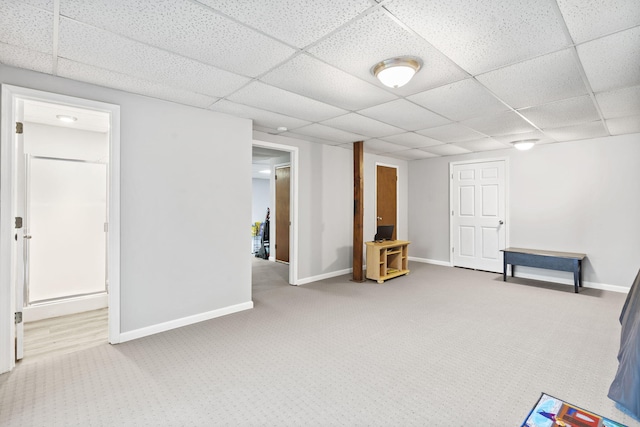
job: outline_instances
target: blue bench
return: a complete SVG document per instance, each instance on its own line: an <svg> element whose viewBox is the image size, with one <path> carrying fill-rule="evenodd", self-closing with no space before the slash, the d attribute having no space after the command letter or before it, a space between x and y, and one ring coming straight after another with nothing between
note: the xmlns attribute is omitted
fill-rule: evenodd
<svg viewBox="0 0 640 427"><path fill-rule="evenodd" d="M507 273L507 265L511 263L511 276L514 276L516 265L549 269L563 271L573 272L574 280L574 292L579 293L579 287L582 287L582 261L587 254L550 251L518 248L507 248L502 250L504 254L503 259L503 281L506 281Z"/></svg>

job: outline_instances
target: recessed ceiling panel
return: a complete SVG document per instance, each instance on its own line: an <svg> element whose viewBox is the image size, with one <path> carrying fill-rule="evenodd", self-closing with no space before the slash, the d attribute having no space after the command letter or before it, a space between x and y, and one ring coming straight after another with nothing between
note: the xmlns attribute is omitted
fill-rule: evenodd
<svg viewBox="0 0 640 427"><path fill-rule="evenodd" d="M350 113L345 115L324 121L323 124L350 132L375 138L376 137L382 137L397 134L404 133L404 130L355 113Z"/></svg>
<svg viewBox="0 0 640 427"><path fill-rule="evenodd" d="M447 58L419 37L403 28L381 11L376 11L352 23L309 49L310 53L345 71L388 90L370 72L371 68L380 61L390 58L405 55L417 56L424 62L424 66L406 86L391 91L396 94L405 95L422 91L465 78L468 76Z"/></svg>
<svg viewBox="0 0 640 427"><path fill-rule="evenodd" d="M570 33L575 43L580 43L635 26L640 25L640 8L637 0L556 0L561 11Z"/></svg>
<svg viewBox="0 0 640 427"><path fill-rule="evenodd" d="M569 141L587 139L608 136L602 121L595 121L591 123L557 128L544 129L544 133L548 135L552 138L558 141Z"/></svg>
<svg viewBox="0 0 640 427"><path fill-rule="evenodd" d="M458 121L508 110L509 108L501 102L474 79L466 79L448 85L433 89L410 96L408 99L452 120Z"/></svg>
<svg viewBox="0 0 640 427"><path fill-rule="evenodd" d="M596 99L605 118L610 118L627 116L631 115L640 114L640 86L633 86L635 87L625 88L608 92L604 92L596 94Z"/></svg>
<svg viewBox="0 0 640 427"><path fill-rule="evenodd" d="M406 147L417 148L443 144L443 141L436 140L423 135L412 132L405 133L389 136L382 138L383 140L397 144L402 145Z"/></svg>
<svg viewBox="0 0 640 427"><path fill-rule="evenodd" d="M394 152L405 151L406 147L384 141L377 139L370 139L365 141L364 142L364 151L370 153L377 154L381 154Z"/></svg>
<svg viewBox="0 0 640 427"><path fill-rule="evenodd" d="M206 4L250 26L299 48L305 47L317 39L322 37L354 18L372 5L366 0L337 1L333 0L302 0L290 1L268 0L198 0L202 3Z"/></svg>
<svg viewBox="0 0 640 427"><path fill-rule="evenodd" d="M322 124L315 123L307 126L296 129L294 133L311 136L334 142L334 145L359 141L364 139L362 135L355 134L338 129L322 125Z"/></svg>
<svg viewBox="0 0 640 427"><path fill-rule="evenodd" d="M563 30L563 25L555 8L554 0L521 0L497 1L439 0L435 1L413 0L389 2L385 7L392 13L468 72L474 75L554 51L570 45Z"/></svg>
<svg viewBox="0 0 640 427"><path fill-rule="evenodd" d="M459 142L480 139L487 136L480 133L466 126L456 123L450 124L433 128L417 131L418 133L437 140L447 142Z"/></svg>
<svg viewBox="0 0 640 427"><path fill-rule="evenodd" d="M400 159L409 161L414 160L419 160L428 158L439 157L438 155L432 153L428 153L424 151L416 149L409 149L409 150L393 152L394 153L386 153L385 156Z"/></svg>
<svg viewBox="0 0 640 427"><path fill-rule="evenodd" d="M128 92L165 100L201 108L206 108L218 99L214 97L192 92L174 87L148 81L127 75L63 59L60 59L58 63L58 75L62 77L94 84L100 86L108 87L121 90Z"/></svg>
<svg viewBox="0 0 640 427"><path fill-rule="evenodd" d="M606 120L607 127L612 135L618 135L634 133L640 133L640 115L636 115L634 116L622 117L610 119Z"/></svg>
<svg viewBox="0 0 640 427"><path fill-rule="evenodd" d="M485 138L478 140L454 143L452 144L463 148L472 152L487 151L493 150L511 148L507 145L499 142L494 139L490 138Z"/></svg>
<svg viewBox="0 0 640 427"><path fill-rule="evenodd" d="M61 19L60 30L59 56L63 58L146 80L194 92L217 97L224 96L236 90L249 81L249 79L211 66L112 34L68 19Z"/></svg>
<svg viewBox="0 0 640 427"><path fill-rule="evenodd" d="M296 93L342 108L353 110L361 109L397 98L396 96L372 84L366 82L310 56L301 54L264 76L261 80L265 82L289 91Z"/></svg>
<svg viewBox="0 0 640 427"><path fill-rule="evenodd" d="M567 126L576 124L592 122L600 118L597 110L590 96L586 95L580 97L572 98L538 106L519 110L519 112L539 128L551 128Z"/></svg>
<svg viewBox="0 0 640 427"><path fill-rule="evenodd" d="M51 54L53 47L53 14L47 11L27 5L22 2L11 0L3 0L0 4L0 42L38 52Z"/></svg>
<svg viewBox="0 0 640 427"><path fill-rule="evenodd" d="M623 87L640 85L640 26L577 46L577 50L592 88L594 92L607 91Z"/></svg>
<svg viewBox="0 0 640 427"><path fill-rule="evenodd" d="M455 155L468 153L472 151L452 144L446 144L444 145L434 146L422 148L420 150L441 156Z"/></svg>
<svg viewBox="0 0 640 427"><path fill-rule="evenodd" d="M256 81L255 81L233 94L228 99L232 101L244 104L313 122L321 121L344 114L348 111L278 88Z"/></svg>
<svg viewBox="0 0 640 427"><path fill-rule="evenodd" d="M53 55L34 51L15 46L9 45L4 43L0 43L0 63L12 66L36 71L44 73L52 73L52 56Z"/></svg>
<svg viewBox="0 0 640 427"><path fill-rule="evenodd" d="M208 7L189 1L160 1L138 0L117 1L107 0L63 0L61 4L61 15L119 34L150 45L200 61L237 74L254 77L268 70L296 52L291 48L232 20L215 13Z"/></svg>
<svg viewBox="0 0 640 427"><path fill-rule="evenodd" d="M283 126L289 129L294 129L311 124L307 121L295 118L249 106L232 102L227 100L221 100L211 106L210 109L216 111L232 115L238 117L252 119L255 125L268 129L272 132L277 131L277 128Z"/></svg>
<svg viewBox="0 0 640 427"><path fill-rule="evenodd" d="M528 132L533 131L536 129L528 123L517 114L511 111L508 111L497 115L480 117L461 122L465 125L477 131L489 136L493 136Z"/></svg>
<svg viewBox="0 0 640 427"><path fill-rule="evenodd" d="M359 111L358 113L383 122L406 130L411 131L442 125L451 121L426 109L404 99L399 99Z"/></svg>
<svg viewBox="0 0 640 427"><path fill-rule="evenodd" d="M539 105L561 99L587 94L587 89L583 81L579 67L572 49L567 49L477 76L478 80L505 102L514 108L520 108Z"/></svg>

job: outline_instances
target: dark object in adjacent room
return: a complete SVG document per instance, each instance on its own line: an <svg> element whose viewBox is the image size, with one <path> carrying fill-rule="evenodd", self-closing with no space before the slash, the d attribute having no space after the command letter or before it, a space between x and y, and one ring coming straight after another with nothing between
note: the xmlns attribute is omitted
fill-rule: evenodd
<svg viewBox="0 0 640 427"><path fill-rule="evenodd" d="M394 225L381 225L377 227L377 232L374 238L375 241L393 240L392 239L394 229Z"/></svg>

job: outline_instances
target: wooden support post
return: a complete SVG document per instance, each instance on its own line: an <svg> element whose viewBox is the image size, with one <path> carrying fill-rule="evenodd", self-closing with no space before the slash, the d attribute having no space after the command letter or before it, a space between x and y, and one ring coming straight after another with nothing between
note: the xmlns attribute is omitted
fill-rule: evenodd
<svg viewBox="0 0 640 427"><path fill-rule="evenodd" d="M359 141L353 143L354 163L354 206L353 229L353 282L364 282L363 267L363 226L364 204L364 178L363 155L363 141Z"/></svg>

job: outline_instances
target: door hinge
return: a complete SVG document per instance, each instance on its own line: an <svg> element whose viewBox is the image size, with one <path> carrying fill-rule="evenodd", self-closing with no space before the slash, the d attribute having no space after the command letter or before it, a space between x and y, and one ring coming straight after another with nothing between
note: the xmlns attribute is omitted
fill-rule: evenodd
<svg viewBox="0 0 640 427"><path fill-rule="evenodd" d="M452 209L451 214L453 216L454 216L454 212Z"/></svg>
<svg viewBox="0 0 640 427"><path fill-rule="evenodd" d="M104 232L108 232L109 230L109 225L106 221L104 224Z"/></svg>
<svg viewBox="0 0 640 427"><path fill-rule="evenodd" d="M21 122L16 122L16 134L23 134L23 123Z"/></svg>
<svg viewBox="0 0 640 427"><path fill-rule="evenodd" d="M21 312L16 312L14 318L15 325L23 322L23 313Z"/></svg>
<svg viewBox="0 0 640 427"><path fill-rule="evenodd" d="M453 246L452 249L452 253L454 253L455 252Z"/></svg>
<svg viewBox="0 0 640 427"><path fill-rule="evenodd" d="M22 228L23 226L23 218L21 217L15 217L15 228L18 229Z"/></svg>
<svg viewBox="0 0 640 427"><path fill-rule="evenodd" d="M454 174L451 174L451 179L454 179Z"/></svg>

